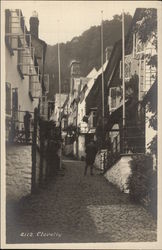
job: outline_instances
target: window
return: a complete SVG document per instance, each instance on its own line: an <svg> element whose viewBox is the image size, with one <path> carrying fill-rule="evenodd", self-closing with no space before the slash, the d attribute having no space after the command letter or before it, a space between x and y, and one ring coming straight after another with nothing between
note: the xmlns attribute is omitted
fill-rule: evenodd
<svg viewBox="0 0 162 250"><path fill-rule="evenodd" d="M144 53L145 46L144 45L141 41L138 34L136 33L134 33L133 36L133 56Z"/></svg>
<svg viewBox="0 0 162 250"><path fill-rule="evenodd" d="M150 65L149 66L145 58L144 59L140 59L139 62L139 88L140 86L139 100L141 100L150 88L155 81L157 72L156 73L156 68Z"/></svg>
<svg viewBox="0 0 162 250"><path fill-rule="evenodd" d="M125 64L125 79L130 79L131 75L131 62L129 62Z"/></svg>
<svg viewBox="0 0 162 250"><path fill-rule="evenodd" d="M134 74L137 74L139 70L139 65L138 67L139 60L134 58L133 58L132 54L128 54L130 55L126 55L125 58L125 81L129 81ZM120 77L122 80L122 61L120 61Z"/></svg>
<svg viewBox="0 0 162 250"><path fill-rule="evenodd" d="M13 50L18 50L19 48L19 46L18 41L20 37L24 40L24 36L23 34L24 30L24 26L23 29L21 29L24 24L24 20L22 14L20 10L7 10L9 9L5 10L5 39L6 45L9 50L11 55L13 55Z"/></svg>
<svg viewBox="0 0 162 250"><path fill-rule="evenodd" d="M131 73L132 69L132 55L130 54L131 55L126 55L125 58L125 80L129 80L131 77L132 71ZM121 60L120 62L120 78L122 78L122 74L123 68L122 70L123 65Z"/></svg>
<svg viewBox="0 0 162 250"><path fill-rule="evenodd" d="M120 87L112 87L111 89L110 87L109 94L109 106L110 112L118 108L121 102L121 97L122 95Z"/></svg>
<svg viewBox="0 0 162 250"><path fill-rule="evenodd" d="M41 85L39 79L39 75L29 75L29 95L33 98L31 99L35 98L39 98L41 95Z"/></svg>
<svg viewBox="0 0 162 250"><path fill-rule="evenodd" d="M76 115L73 119L73 126L77 126L77 122Z"/></svg>
<svg viewBox="0 0 162 250"><path fill-rule="evenodd" d="M88 121L89 129L94 128L96 127L97 121L96 115L96 111L91 111L90 115L88 119Z"/></svg>
<svg viewBox="0 0 162 250"><path fill-rule="evenodd" d="M8 49L11 55L12 55L14 54L12 49L11 46L11 37L9 35L11 32L11 28L10 24L11 20L11 14L10 10L6 9L5 12L5 42L6 46Z"/></svg>
<svg viewBox="0 0 162 250"><path fill-rule="evenodd" d="M125 58L125 80L129 80L131 77L131 67L132 69L131 61L127 59L127 55ZM123 67L122 69L123 65L122 67L123 64L121 60L120 62L120 77L122 80L123 71Z"/></svg>
<svg viewBox="0 0 162 250"><path fill-rule="evenodd" d="M7 115L11 115L11 84L7 82L6 83L6 113Z"/></svg>

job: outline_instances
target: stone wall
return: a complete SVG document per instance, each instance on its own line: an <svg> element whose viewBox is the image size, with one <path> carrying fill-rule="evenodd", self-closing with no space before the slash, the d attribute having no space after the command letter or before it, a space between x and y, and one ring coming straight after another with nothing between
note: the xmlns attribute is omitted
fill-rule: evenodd
<svg viewBox="0 0 162 250"><path fill-rule="evenodd" d="M107 150L99 150L96 155L94 165L97 169L99 169L103 171L104 169L104 164L106 167L107 163Z"/></svg>
<svg viewBox="0 0 162 250"><path fill-rule="evenodd" d="M6 195L8 200L18 200L24 196L30 194L31 190L31 186L32 166L32 150L30 145L11 145L6 147Z"/></svg>
<svg viewBox="0 0 162 250"><path fill-rule="evenodd" d="M122 191L126 193L129 193L129 191L127 187L127 183L128 177L129 177L131 173L131 169L130 164L131 156L122 156L120 160L116 162L116 164L107 171L104 176L110 182L115 185Z"/></svg>

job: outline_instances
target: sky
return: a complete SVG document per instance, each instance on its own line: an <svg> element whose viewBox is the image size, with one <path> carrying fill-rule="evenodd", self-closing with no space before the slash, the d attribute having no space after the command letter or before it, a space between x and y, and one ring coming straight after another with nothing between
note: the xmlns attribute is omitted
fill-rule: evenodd
<svg viewBox="0 0 162 250"><path fill-rule="evenodd" d="M2 1L2 5L3 9L7 8L12 9L16 8L21 9L25 18L25 22L28 29L29 29L29 19L34 10L38 13L39 23L39 38L43 40L48 44L53 45L59 42L64 42L70 41L73 37L81 35L84 31L95 25L99 25L101 22L101 11L103 11L103 20L111 20L114 14L122 14L122 9L125 12L129 12L133 17L136 7L153 7L158 2L152 1L8 1L4 0L6 1Z"/></svg>

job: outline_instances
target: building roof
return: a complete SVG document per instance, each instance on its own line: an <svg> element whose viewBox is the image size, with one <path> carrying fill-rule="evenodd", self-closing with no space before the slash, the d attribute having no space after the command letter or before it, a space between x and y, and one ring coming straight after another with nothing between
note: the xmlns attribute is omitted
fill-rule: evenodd
<svg viewBox="0 0 162 250"><path fill-rule="evenodd" d="M94 83L85 100L86 102L86 114L90 114L89 113L91 109L91 108L95 108L97 107L98 99L99 92L101 88L101 84L100 84L102 80L102 67L97 71L96 78L96 79ZM107 62L106 60L103 66L104 74L108 64L108 60Z"/></svg>
<svg viewBox="0 0 162 250"><path fill-rule="evenodd" d="M89 78L94 78L96 76L97 72L96 68L94 67L88 74L86 77Z"/></svg>
<svg viewBox="0 0 162 250"><path fill-rule="evenodd" d="M104 80L105 78L106 86L109 87L110 87L110 84L112 84L112 81L115 76L117 77L116 75L119 68L119 66L122 54L122 40L120 40L116 42L114 46L110 57L109 62L105 71Z"/></svg>
<svg viewBox="0 0 162 250"><path fill-rule="evenodd" d="M107 64L104 65L104 78L105 88L107 87L108 88L113 85L119 84L121 83L121 79L119 79L120 59L121 61L122 55L122 40L120 40L115 43L110 58ZM125 50L126 54L128 54L132 53L133 45L133 38L132 33L133 35L135 24L136 26L137 21L141 20L143 16L146 9L147 8L137 8L134 15L133 19L128 32L125 39ZM97 97L101 88L102 74L101 76L102 68L97 72L99 72L98 76L86 99L86 113L89 113L91 107L97 106Z"/></svg>

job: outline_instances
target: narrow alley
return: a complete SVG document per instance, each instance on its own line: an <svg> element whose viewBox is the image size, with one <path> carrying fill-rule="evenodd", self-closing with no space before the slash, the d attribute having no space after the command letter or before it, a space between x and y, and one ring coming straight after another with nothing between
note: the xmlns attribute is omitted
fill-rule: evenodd
<svg viewBox="0 0 162 250"><path fill-rule="evenodd" d="M156 223L150 214L141 206L130 202L128 195L120 192L117 188L113 186L95 169L93 177L88 171L86 176L83 175L84 171L84 162L65 159L63 162L65 169L63 176L57 176L43 189L39 193L26 197L19 203L19 207L15 208L16 214L14 214L13 210L7 211L7 243L61 243L65 242L68 243L73 242L77 243L96 242L121 242L156 241Z"/></svg>
<svg viewBox="0 0 162 250"><path fill-rule="evenodd" d="M159 43L159 16L161 6L155 1L146 1L146 5L141 1L123 1L118 6L118 1L85 1L54 1L23 1L17 5L16 1L2 1L2 38L3 42L2 69L2 128L2 200L2 249L16 248L15 244L19 244L17 248L30 247L40 247L32 244L59 243L59 248L70 243L101 243L113 243L109 245L124 243L129 247L129 243L146 243L145 250L152 242L153 248L160 246L161 241L160 232L161 218L160 209L161 203L159 197L160 191L160 163L158 155L158 101Z"/></svg>

